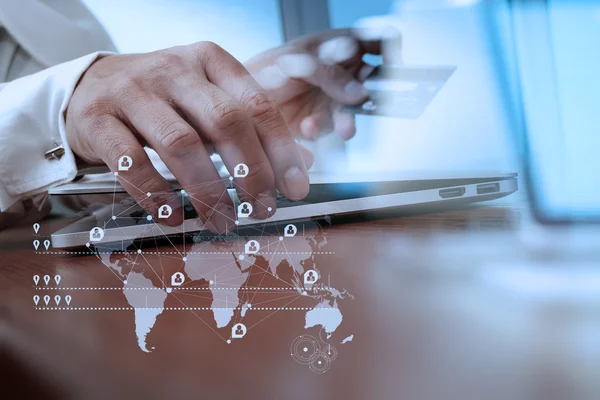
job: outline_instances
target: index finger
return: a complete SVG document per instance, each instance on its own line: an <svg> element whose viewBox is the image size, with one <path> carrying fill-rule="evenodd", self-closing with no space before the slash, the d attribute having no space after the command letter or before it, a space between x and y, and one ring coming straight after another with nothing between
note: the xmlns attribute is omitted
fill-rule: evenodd
<svg viewBox="0 0 600 400"><path fill-rule="evenodd" d="M300 200L308 194L309 188L309 179L305 163L281 112L275 103L269 99L266 93L252 77L243 65L228 53L223 50L215 52L214 56L218 58L217 62L206 62L203 67L207 77L211 82L236 99L244 108L254 123L258 137L274 172L277 188L288 198L292 200Z"/></svg>

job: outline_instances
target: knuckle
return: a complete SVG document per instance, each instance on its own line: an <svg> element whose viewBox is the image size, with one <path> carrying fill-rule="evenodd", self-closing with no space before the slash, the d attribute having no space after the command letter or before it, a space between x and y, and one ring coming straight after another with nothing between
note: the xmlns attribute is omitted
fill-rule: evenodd
<svg viewBox="0 0 600 400"><path fill-rule="evenodd" d="M220 46L212 42L199 42L192 45L192 55L196 64L202 66L204 69L211 65L211 69L218 70L227 69L231 73L236 73L236 68L240 64L233 56Z"/></svg>
<svg viewBox="0 0 600 400"><path fill-rule="evenodd" d="M259 123L266 122L272 122L275 120L279 119L279 111L274 102L270 100L266 94L260 92L253 91L243 95L243 102L251 117Z"/></svg>
<svg viewBox="0 0 600 400"><path fill-rule="evenodd" d="M177 73L181 73L185 66L185 63L183 59L179 54L163 51L155 54L152 60L148 65L148 68L151 73L157 73L162 76L166 73L168 74Z"/></svg>
<svg viewBox="0 0 600 400"><path fill-rule="evenodd" d="M112 150L112 140L111 136L110 131L107 127L108 126L109 118L104 116L90 119L83 127L92 139L102 145L108 145L108 147L102 147Z"/></svg>
<svg viewBox="0 0 600 400"><path fill-rule="evenodd" d="M273 188L275 185L274 173L270 165L267 161L256 161L248 164L248 177L249 181L254 182L263 182L265 187L258 190L262 191L265 189Z"/></svg>
<svg viewBox="0 0 600 400"><path fill-rule="evenodd" d="M248 123L246 115L240 106L233 102L224 101L226 102L219 102L212 106L208 113L211 119L210 124L219 134L218 140L227 141L237 137L245 131L246 124Z"/></svg>
<svg viewBox="0 0 600 400"><path fill-rule="evenodd" d="M213 42L209 41L201 41L194 44L195 49L199 56L200 55L208 55L217 53L223 51L223 50L220 46Z"/></svg>
<svg viewBox="0 0 600 400"><path fill-rule="evenodd" d="M101 140L106 143L110 143L110 146L108 148L108 156L111 168L118 166L119 161L122 156L127 156L135 160L136 164L136 169L141 170L145 167L145 154L143 155L133 147L129 146L128 144L108 135L107 135Z"/></svg>
<svg viewBox="0 0 600 400"><path fill-rule="evenodd" d="M221 181L216 182L203 182L203 184L193 190L194 198L199 200L199 205L207 211L212 209L214 205L218 204L227 194L227 189L223 185Z"/></svg>
<svg viewBox="0 0 600 400"><path fill-rule="evenodd" d="M114 79L109 90L110 96L116 101L125 98L134 96L138 96L141 92L141 83L136 76L123 76L116 79Z"/></svg>
<svg viewBox="0 0 600 400"><path fill-rule="evenodd" d="M81 109L79 113L80 118L85 119L97 119L107 114L111 114L114 108L114 101L109 97L105 96L101 96L94 99L86 103Z"/></svg>
<svg viewBox="0 0 600 400"><path fill-rule="evenodd" d="M151 192L149 193L157 192L157 181L155 180L155 176L151 174L147 174L143 175L139 174L141 175L136 176L135 185L141 194L142 195L138 194L142 199L148 197L143 193ZM147 211L154 213L155 211L153 207ZM147 204L146 207L150 207Z"/></svg>
<svg viewBox="0 0 600 400"><path fill-rule="evenodd" d="M161 125L157 130L159 144L163 149L170 150L184 149L197 143L200 139L196 132L188 125L182 121L176 121L168 121Z"/></svg>

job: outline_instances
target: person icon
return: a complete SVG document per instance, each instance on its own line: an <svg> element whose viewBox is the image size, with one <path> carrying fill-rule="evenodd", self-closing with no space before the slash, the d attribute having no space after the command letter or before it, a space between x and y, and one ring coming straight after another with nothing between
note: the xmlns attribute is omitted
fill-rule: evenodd
<svg viewBox="0 0 600 400"><path fill-rule="evenodd" d="M159 218L163 218L162 219L170 217L170 216L172 213L172 208L168 205L165 204L160 207L159 208Z"/></svg>
<svg viewBox="0 0 600 400"><path fill-rule="evenodd" d="M118 170L121 171L126 171L130 169L133 163L131 157L125 155L125 156L120 157L118 165Z"/></svg>
<svg viewBox="0 0 600 400"><path fill-rule="evenodd" d="M259 242L255 240L251 240L247 242L245 246L245 253L250 254L254 254L258 252L260 248Z"/></svg>
<svg viewBox="0 0 600 400"><path fill-rule="evenodd" d="M284 229L284 236L287 237L292 237L296 235L297 231L297 230L296 226L292 224L288 224Z"/></svg>
<svg viewBox="0 0 600 400"><path fill-rule="evenodd" d="M90 230L89 239L90 243L92 241L98 241L102 240L104 236L104 230L98 227L95 227Z"/></svg>
<svg viewBox="0 0 600 400"><path fill-rule="evenodd" d="M319 278L319 275L317 271L313 270L309 270L305 272L304 277L304 286L309 289L314 285Z"/></svg>
<svg viewBox="0 0 600 400"><path fill-rule="evenodd" d="M171 278L171 286L181 286L183 283L185 279L185 278L182 272L177 272L173 274Z"/></svg>
<svg viewBox="0 0 600 400"><path fill-rule="evenodd" d="M250 216L253 210L253 208L251 204L247 202L242 202L238 207L238 218L246 218Z"/></svg>
<svg viewBox="0 0 600 400"><path fill-rule="evenodd" d="M242 178L247 176L249 172L249 169L247 165L242 163L238 164L237 164L234 169L234 177L237 178Z"/></svg>
<svg viewBox="0 0 600 400"><path fill-rule="evenodd" d="M241 323L236 323L232 328L232 338L235 339L241 338L246 334L247 330L246 326L245 325Z"/></svg>

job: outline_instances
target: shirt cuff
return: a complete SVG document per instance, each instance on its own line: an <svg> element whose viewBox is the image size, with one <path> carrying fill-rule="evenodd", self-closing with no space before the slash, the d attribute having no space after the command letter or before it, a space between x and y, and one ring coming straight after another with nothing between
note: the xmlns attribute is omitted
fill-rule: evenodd
<svg viewBox="0 0 600 400"><path fill-rule="evenodd" d="M0 147L0 211L5 211L16 202L46 192L50 188L73 180L77 173L76 160L67 140L64 114L71 98L75 87L84 72L100 57L113 54L109 52L96 52L72 61L58 65L35 74L18 79L3 86L0 91ZM57 145L63 145L65 152L60 159L46 160L45 153Z"/></svg>

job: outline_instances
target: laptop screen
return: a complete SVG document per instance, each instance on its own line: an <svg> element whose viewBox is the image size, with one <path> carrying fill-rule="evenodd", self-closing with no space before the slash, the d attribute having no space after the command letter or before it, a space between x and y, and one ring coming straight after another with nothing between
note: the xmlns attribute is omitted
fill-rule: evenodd
<svg viewBox="0 0 600 400"><path fill-rule="evenodd" d="M527 153L532 200L540 216L545 220L581 221L600 219L600 40L600 1L568 0L548 0L544 1L513 1L513 12L515 47L518 63L523 113L527 136Z"/></svg>

